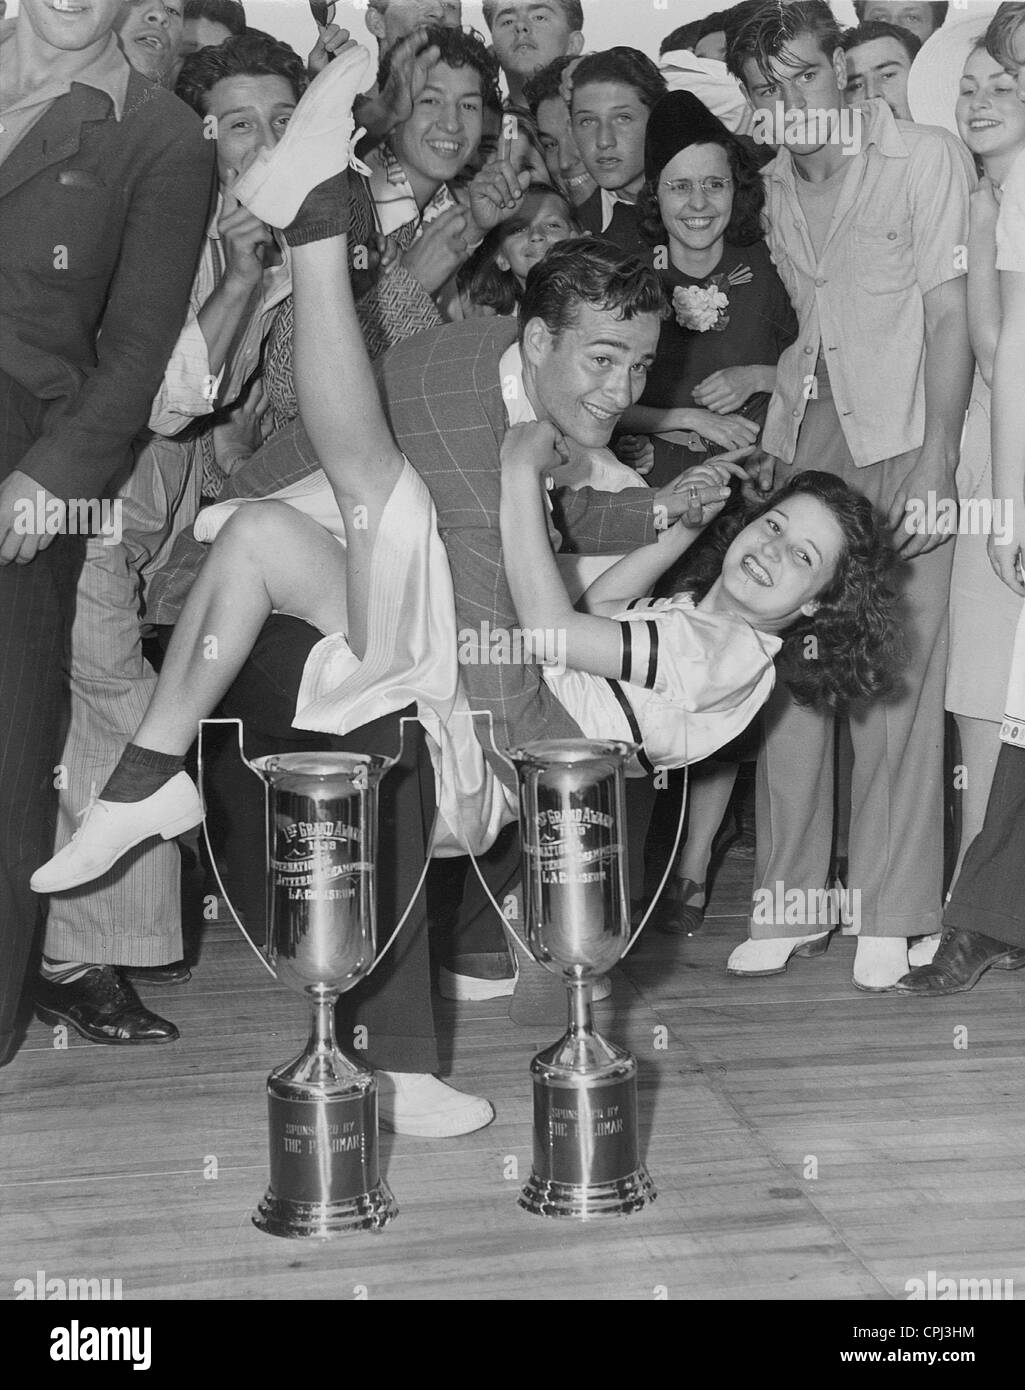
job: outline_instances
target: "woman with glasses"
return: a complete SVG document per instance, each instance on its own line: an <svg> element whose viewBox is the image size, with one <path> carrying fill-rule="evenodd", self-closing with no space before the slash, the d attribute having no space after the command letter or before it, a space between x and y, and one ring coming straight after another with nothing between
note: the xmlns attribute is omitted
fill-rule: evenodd
<svg viewBox="0 0 1025 1390"><path fill-rule="evenodd" d="M689 91L676 91L659 100L650 114L646 137L645 182L638 203L642 229L651 245L673 314L663 323L656 357L641 401L624 416L623 429L654 435L655 463L647 481L655 486L717 452L750 444L758 435L775 382L777 358L796 336L796 317L761 236L762 184L756 161L745 146ZM728 809L741 762L756 756L760 728L755 724L743 737L692 770L686 839L655 924L671 934L692 935L703 923L713 848ZM671 834L678 812L679 785L654 798L651 847Z"/></svg>
<svg viewBox="0 0 1025 1390"><path fill-rule="evenodd" d="M690 92L669 93L652 110L647 129L645 157L646 181L638 201L642 230L651 246L673 312L663 325L656 359L640 403L628 412L622 427L655 436L655 464L648 481L656 486L712 453L749 444L757 437L774 384L778 357L796 336L796 317L762 238L760 222L764 198L756 161L745 146Z"/></svg>

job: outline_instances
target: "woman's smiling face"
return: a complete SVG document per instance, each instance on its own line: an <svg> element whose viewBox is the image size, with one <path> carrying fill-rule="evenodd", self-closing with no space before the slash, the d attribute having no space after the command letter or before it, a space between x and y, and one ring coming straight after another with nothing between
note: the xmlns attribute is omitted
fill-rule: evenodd
<svg viewBox="0 0 1025 1390"><path fill-rule="evenodd" d="M728 156L722 146L714 144L690 145L678 153L662 170L657 183L657 196L662 221L669 238L691 251L706 251L724 238L733 210L733 182ZM720 190L716 186L720 181L723 185Z"/></svg>
<svg viewBox="0 0 1025 1390"><path fill-rule="evenodd" d="M476 152L482 136L483 104L480 73L472 66L453 67L439 61L429 71L427 83L415 103L411 116L397 128L390 138L393 151L400 162L410 171L439 184L453 179Z"/></svg>
<svg viewBox="0 0 1025 1390"><path fill-rule="evenodd" d="M960 136L970 150L983 159L1021 149L1025 144L1025 106L1019 98L1016 78L1010 74L984 50L977 50L970 55L963 72L955 112Z"/></svg>
<svg viewBox="0 0 1025 1390"><path fill-rule="evenodd" d="M810 494L796 492L742 530L727 550L722 569L722 590L727 606L754 626L765 631L781 631L802 614L809 616L815 611L815 599L833 580L845 543L842 530L826 504Z"/></svg>

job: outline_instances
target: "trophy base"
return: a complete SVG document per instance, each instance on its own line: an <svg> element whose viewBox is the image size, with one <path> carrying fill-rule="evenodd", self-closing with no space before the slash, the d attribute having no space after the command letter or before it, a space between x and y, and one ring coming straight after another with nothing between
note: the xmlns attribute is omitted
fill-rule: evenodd
<svg viewBox="0 0 1025 1390"><path fill-rule="evenodd" d="M586 1220L634 1214L656 1199L655 1187L645 1167L641 1166L628 1176L610 1181L587 1184L566 1183L545 1179L533 1172L518 1199L519 1206L531 1214L552 1217L567 1217Z"/></svg>
<svg viewBox="0 0 1025 1390"><path fill-rule="evenodd" d="M266 1234L293 1239L326 1239L345 1232L381 1230L398 1214L398 1207L386 1182L382 1178L371 1190L348 1198L327 1202L300 1202L276 1197L269 1189L252 1219L255 1226Z"/></svg>

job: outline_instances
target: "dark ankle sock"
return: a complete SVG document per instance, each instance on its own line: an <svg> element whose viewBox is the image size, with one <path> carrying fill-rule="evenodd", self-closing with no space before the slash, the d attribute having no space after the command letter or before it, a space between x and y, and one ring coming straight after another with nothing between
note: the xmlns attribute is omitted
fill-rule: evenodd
<svg viewBox="0 0 1025 1390"><path fill-rule="evenodd" d="M326 180L310 191L304 200L295 219L284 231L285 242L293 246L338 236L348 231L350 220L348 173L346 169Z"/></svg>
<svg viewBox="0 0 1025 1390"><path fill-rule="evenodd" d="M156 792L184 768L184 756L163 753L130 743L125 749L120 760L100 794L100 799L118 803L128 803L140 801Z"/></svg>

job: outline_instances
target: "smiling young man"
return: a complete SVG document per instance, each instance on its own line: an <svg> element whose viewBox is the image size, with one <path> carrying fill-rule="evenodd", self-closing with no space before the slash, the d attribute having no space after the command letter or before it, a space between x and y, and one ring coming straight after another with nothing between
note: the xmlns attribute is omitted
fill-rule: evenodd
<svg viewBox="0 0 1025 1390"><path fill-rule="evenodd" d="M494 51L506 79L510 104L525 104L524 87L528 80L557 58L577 56L583 49L583 9L580 0L484 0L484 17L491 34Z"/></svg>
<svg viewBox="0 0 1025 1390"><path fill-rule="evenodd" d="M769 248L799 317L798 338L781 358L763 436L762 486L809 467L837 473L888 515L905 564L901 570L909 653L902 698L858 712L850 721L854 760L849 883L861 892L862 914L854 983L864 990L891 988L907 967L906 939L934 932L939 922L943 874L943 708L948 594L952 547L908 525L908 503L950 496L971 377L963 258L973 174L966 150L946 132L899 121L879 98L864 104L856 142L845 141L840 114L847 77L840 32L829 7L820 0L800 0L795 5L762 5L730 37L729 64L758 111L785 114L786 144L764 171ZM827 882L833 818L833 720L797 706L782 692L774 696L759 766L756 883L819 891ZM800 931L777 922L753 924L751 938L730 957L731 974L763 974L783 971Z"/></svg>
<svg viewBox="0 0 1025 1390"><path fill-rule="evenodd" d="M850 104L882 97L898 119L913 120L908 103L908 77L912 63L921 47L921 42L911 30L873 19L845 32L842 43L847 59L847 77L846 98Z"/></svg>
<svg viewBox="0 0 1025 1390"><path fill-rule="evenodd" d="M549 64L526 83L524 91L527 104L537 123L541 148L551 182L567 196L576 209L597 191L597 185L584 162L573 130L570 108L563 94L563 76L572 59L564 56Z"/></svg>
<svg viewBox="0 0 1025 1390"><path fill-rule="evenodd" d="M29 864L40 847L52 845L56 807L55 776L65 698L62 664L86 542L82 536L42 534L17 522L24 503L101 499L131 461L131 443L145 421L183 319L209 206L213 152L194 113L129 67L112 32L122 0L83 0L58 6L50 0L22 0L17 18L0 26L0 258L0 569L0 863L0 1062L11 1046L14 1017L40 910L28 888ZM142 1007L109 967L96 982L95 1006L133 1011Z"/></svg>
<svg viewBox="0 0 1025 1390"><path fill-rule="evenodd" d="M179 65L184 34L184 0L126 0L115 26L123 50L130 64L140 73L170 90Z"/></svg>

